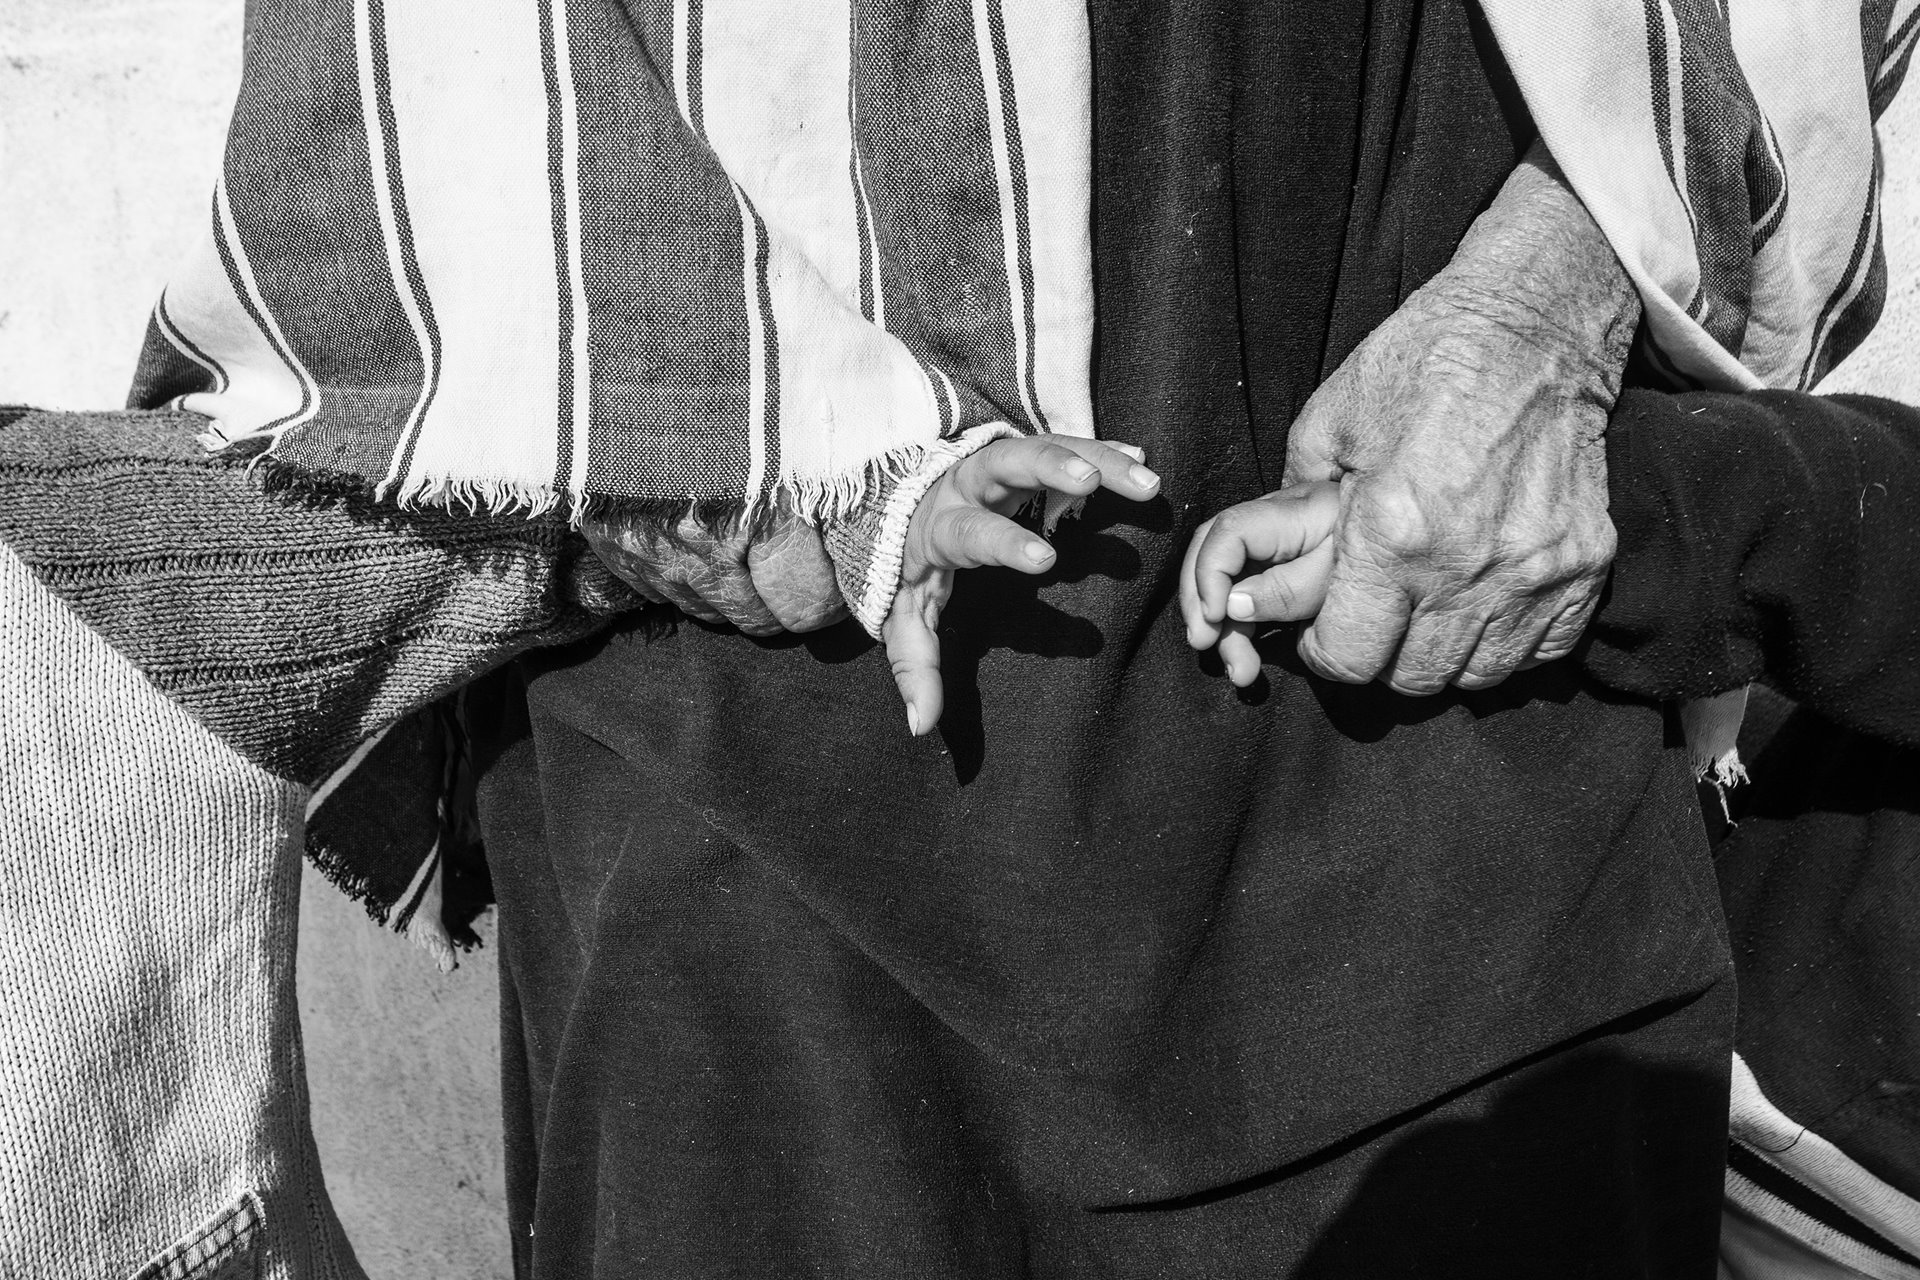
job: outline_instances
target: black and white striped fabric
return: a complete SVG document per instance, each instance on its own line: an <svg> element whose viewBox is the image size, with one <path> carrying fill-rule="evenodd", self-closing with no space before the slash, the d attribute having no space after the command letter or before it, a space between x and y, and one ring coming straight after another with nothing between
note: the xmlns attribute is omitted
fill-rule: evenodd
<svg viewBox="0 0 1920 1280"><path fill-rule="evenodd" d="M1675 386L1732 391L1766 388L1810 389L1868 333L1880 315L1888 287L1881 218L1882 157L1874 123L1900 88L1920 37L1920 0L1821 0L1735 5L1723 0L1483 0L1483 7L1546 144L1634 279L1646 307L1639 351ZM1745 688L1684 704L1680 713L1696 775L1726 788L1746 778L1735 745L1748 698Z"/></svg>
<svg viewBox="0 0 1920 1280"><path fill-rule="evenodd" d="M1748 1065L1737 1054L1734 1059L1730 1116L1732 1134L1726 1183L1727 1207L1722 1236L1722 1276L1732 1280L1804 1280L1808 1277L1920 1280L1920 1203L1879 1179L1825 1139L1780 1111L1766 1096Z"/></svg>
<svg viewBox="0 0 1920 1280"><path fill-rule="evenodd" d="M579 513L589 501L755 504L777 497L813 517L846 512L879 475L910 468L927 446L984 422L1090 435L1089 54L1085 5L1069 0L269 0L250 6L245 76L204 241L172 279L154 312L134 403L174 403L212 419L212 444L269 437L273 456L311 475L364 483L396 502Z"/></svg>
<svg viewBox="0 0 1920 1280"><path fill-rule="evenodd" d="M1885 298L1888 277L1880 222L1881 157L1873 123L1897 93L1920 37L1920 0L1815 0L1734 5L1722 0L1485 0L1484 8L1544 140L1638 284L1647 308L1646 353L1678 383L1714 389L1810 388L1873 327Z"/></svg>
<svg viewBox="0 0 1920 1280"><path fill-rule="evenodd" d="M250 7L245 79L205 237L156 306L133 403L175 403L211 418L210 444L263 439L291 470L370 487L393 502L580 513L591 502L758 505L776 496L814 518L848 514L880 481L915 468L931 444L985 424L1091 435L1088 16L1077 0L264 0ZM1486 11L1547 143L1627 264L1647 301L1651 355L1680 381L1716 387L1809 386L1872 325L1885 291L1873 117L1897 88L1916 42L1916 0L1823 0L1723 8L1721 0L1486 0Z"/></svg>

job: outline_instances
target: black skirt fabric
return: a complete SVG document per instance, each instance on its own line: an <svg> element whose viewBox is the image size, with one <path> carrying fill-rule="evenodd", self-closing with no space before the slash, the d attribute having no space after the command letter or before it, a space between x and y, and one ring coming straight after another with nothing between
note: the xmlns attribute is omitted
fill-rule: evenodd
<svg viewBox="0 0 1920 1280"><path fill-rule="evenodd" d="M852 628L761 642L696 624L648 621L520 667L526 697L494 699L480 803L501 913L510 1194L519 1273L546 1276L1711 1275L1732 1022L1726 943L1685 757L1656 708L1597 694L1568 663L1530 671L1487 693L1416 700L1307 678L1277 635L1263 685L1243 695L1186 648L1173 598L1181 551L1200 519L1279 484L1289 421L1345 353L1446 259L1529 141L1483 35L1461 3L1095 3L1097 402L1101 434L1146 447L1165 496L1142 510L1098 497L1058 534L1059 570L1038 581L992 570L964 573L942 630L949 708L938 735L910 739L883 653Z"/></svg>

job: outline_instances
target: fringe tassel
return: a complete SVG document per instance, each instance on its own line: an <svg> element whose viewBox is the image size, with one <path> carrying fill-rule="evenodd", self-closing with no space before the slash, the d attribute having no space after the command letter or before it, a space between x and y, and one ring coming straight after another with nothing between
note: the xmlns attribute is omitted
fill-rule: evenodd
<svg viewBox="0 0 1920 1280"><path fill-rule="evenodd" d="M355 500L393 510L429 508L476 517L518 517L534 521L566 508L568 525L576 529L588 519L626 518L644 520L669 542L685 527L718 537L789 514L815 525L851 516L871 494L912 473L927 458L927 444L902 445L865 462L858 470L819 476L783 476L763 493L745 497L630 498L571 493L552 486L499 479L424 477L397 489L355 473L327 471L290 459L279 452L282 436L253 435L229 441L210 432L199 438L209 450L242 463L262 478L263 489L325 500Z"/></svg>

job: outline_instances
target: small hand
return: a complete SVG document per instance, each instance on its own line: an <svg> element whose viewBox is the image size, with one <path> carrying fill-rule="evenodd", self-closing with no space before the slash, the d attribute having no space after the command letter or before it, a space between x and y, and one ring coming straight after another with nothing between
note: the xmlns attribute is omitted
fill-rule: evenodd
<svg viewBox="0 0 1920 1280"><path fill-rule="evenodd" d="M582 531L607 567L649 599L671 602L688 615L711 623L731 623L750 636L816 630L848 615L818 531L790 513L781 512L751 528L737 520L714 528L687 516L668 534L646 519L616 513L588 518Z"/></svg>
<svg viewBox="0 0 1920 1280"><path fill-rule="evenodd" d="M932 731L944 709L937 621L951 594L954 570L996 565L1032 575L1052 568L1057 554L1044 540L1008 517L1042 493L1053 492L1078 497L1103 487L1132 500L1144 500L1158 491L1159 478L1141 464L1142 454L1127 446L1065 436L1035 436L995 440L956 464L934 483L914 510L906 537L901 585L881 633L907 713L910 730L915 736Z"/></svg>
<svg viewBox="0 0 1920 1280"><path fill-rule="evenodd" d="M1188 547L1182 566L1179 597L1189 644L1198 651L1216 645L1230 680L1241 688L1252 684L1259 674L1260 661L1252 639L1257 622L1310 620L1322 606L1333 567L1332 533L1340 511L1340 484L1321 481L1294 486L1227 509L1200 525Z"/></svg>
<svg viewBox="0 0 1920 1280"><path fill-rule="evenodd" d="M1448 265L1365 340L1315 394L1291 429L1288 482L1345 477L1325 605L1298 643L1304 662L1326 678L1357 683L1379 678L1410 695L1495 685L1520 666L1570 653L1596 606L1615 543L1607 505L1604 435L1639 305L1612 251L1542 151L1515 174Z"/></svg>

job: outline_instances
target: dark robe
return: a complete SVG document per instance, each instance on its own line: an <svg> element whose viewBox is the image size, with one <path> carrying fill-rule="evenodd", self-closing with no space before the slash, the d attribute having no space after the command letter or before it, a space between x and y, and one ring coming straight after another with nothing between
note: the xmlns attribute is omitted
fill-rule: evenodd
<svg viewBox="0 0 1920 1280"><path fill-rule="evenodd" d="M519 667L483 725L481 809L500 906L510 1200L519 1273L538 1277L1495 1276L1712 1274L1732 1027L1727 945L1685 755L1657 707L1604 694L1566 662L1530 671L1487 693L1419 699L1309 679L1276 634L1263 688L1242 696L1186 647L1174 599L1180 553L1201 518L1279 485L1290 420L1352 347L1448 258L1531 140L1486 37L1460 2L1100 0L1094 4L1099 429L1147 448L1165 498L1142 509L1098 496L1060 531L1053 575L965 572L942 629L949 705L938 735L911 739L883 653L852 628L761 642L727 630L647 620Z"/></svg>

